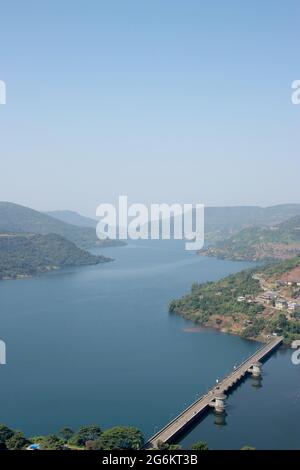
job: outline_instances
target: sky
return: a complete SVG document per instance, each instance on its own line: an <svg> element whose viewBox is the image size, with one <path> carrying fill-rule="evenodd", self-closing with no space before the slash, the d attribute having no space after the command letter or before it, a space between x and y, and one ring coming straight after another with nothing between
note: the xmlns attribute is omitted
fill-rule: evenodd
<svg viewBox="0 0 300 470"><path fill-rule="evenodd" d="M40 210L69 209L93 216L99 203L116 203L119 195L127 195L131 203L203 203L208 206L243 205L271 205L283 203L300 203L299 179L300 167L300 107L291 103L291 83L300 78L299 52L300 34L299 22L300 0L266 0L262 1L218 0L42 0L0 0L0 79L6 82L8 102L0 107L0 200L12 201Z"/></svg>

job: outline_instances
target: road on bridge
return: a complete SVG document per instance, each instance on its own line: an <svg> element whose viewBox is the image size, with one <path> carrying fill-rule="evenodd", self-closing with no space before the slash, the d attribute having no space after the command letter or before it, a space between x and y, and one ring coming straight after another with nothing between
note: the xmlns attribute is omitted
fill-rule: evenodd
<svg viewBox="0 0 300 470"><path fill-rule="evenodd" d="M206 394L202 396L156 434L145 444L144 448L148 449L157 447L158 442L167 443L171 441L201 415L205 411L210 407L216 395L223 394L228 391L246 375L254 364L260 362L273 351L282 343L283 339L282 337L276 337L270 341L235 369Z"/></svg>

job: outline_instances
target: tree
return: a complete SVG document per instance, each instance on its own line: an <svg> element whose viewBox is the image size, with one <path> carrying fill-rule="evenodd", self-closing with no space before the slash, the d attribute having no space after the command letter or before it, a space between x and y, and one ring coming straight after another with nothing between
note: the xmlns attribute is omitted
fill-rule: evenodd
<svg viewBox="0 0 300 470"><path fill-rule="evenodd" d="M59 435L64 441L68 441L74 435L74 431L70 428L68 427L64 427L59 431Z"/></svg>
<svg viewBox="0 0 300 470"><path fill-rule="evenodd" d="M278 318L277 323L277 327L281 330L285 328L288 324L288 321L285 315L281 313Z"/></svg>
<svg viewBox="0 0 300 470"><path fill-rule="evenodd" d="M43 449L46 450L62 450L64 446L64 441L57 436L53 434L52 435L46 436L45 437L42 442L41 444Z"/></svg>
<svg viewBox="0 0 300 470"><path fill-rule="evenodd" d="M101 436L95 442L95 450L99 450L128 449L137 449L141 448L144 443L144 439L143 435L140 430L134 427L115 427L103 432Z"/></svg>
<svg viewBox="0 0 300 470"><path fill-rule="evenodd" d="M249 446L244 446L240 449L243 450L256 450L256 448Z"/></svg>
<svg viewBox="0 0 300 470"><path fill-rule="evenodd" d="M30 441L26 438L25 437L23 433L19 431L17 431L6 441L6 445L7 449L12 450L20 450L24 448L26 446L30 444Z"/></svg>
<svg viewBox="0 0 300 470"><path fill-rule="evenodd" d="M102 433L102 432L99 426L95 425L88 425L86 426L82 426L68 441L69 444L79 446L84 446L87 441L94 441L100 437Z"/></svg>
<svg viewBox="0 0 300 470"><path fill-rule="evenodd" d="M41 444L42 445L45 439L45 436L41 435L34 435L36 436L32 436L28 439L33 443L38 444Z"/></svg>
<svg viewBox="0 0 300 470"><path fill-rule="evenodd" d="M158 440L157 443L157 449L162 450L169 450L169 446L170 448L169 444L164 442L160 440Z"/></svg>
<svg viewBox="0 0 300 470"><path fill-rule="evenodd" d="M198 451L209 450L207 443L200 441L192 445L192 450Z"/></svg>
<svg viewBox="0 0 300 470"><path fill-rule="evenodd" d="M5 425L4 424L0 424L0 442L4 443L14 435L14 431L9 428Z"/></svg>

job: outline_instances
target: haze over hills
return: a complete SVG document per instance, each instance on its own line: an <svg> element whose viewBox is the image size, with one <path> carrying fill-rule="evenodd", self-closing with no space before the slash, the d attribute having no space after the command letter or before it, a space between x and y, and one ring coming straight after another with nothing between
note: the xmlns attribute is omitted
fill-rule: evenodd
<svg viewBox="0 0 300 470"><path fill-rule="evenodd" d="M48 215L64 222L70 224L83 227L90 227L95 228L97 224L97 220L87 217L82 215L77 212L69 210L54 210L56 211L52 211L44 212Z"/></svg>
<svg viewBox="0 0 300 470"><path fill-rule="evenodd" d="M0 232L14 232L37 233L45 234L52 233L56 233L66 238L84 248L91 248L97 246L103 247L117 245L124 245L124 241L114 240L101 240L97 239L95 229L97 221L73 211L63 210L42 213L20 205L8 202L0 202ZM207 243L223 243L224 239L229 239L241 230L255 227L254 231L259 227L270 227L280 223L300 214L300 204L284 204L265 208L254 206L210 207L205 207L205 238Z"/></svg>
<svg viewBox="0 0 300 470"><path fill-rule="evenodd" d="M220 240L230 236L240 230L247 227L254 226L270 226L278 224L295 216L300 215L300 204L284 204L264 208L257 206L244 206L222 207L205 207L205 224L206 240L210 242Z"/></svg>
<svg viewBox="0 0 300 470"><path fill-rule="evenodd" d="M205 242L208 244L215 244L231 237L243 229L251 227L267 227L275 225L285 221L295 216L300 215L300 204L284 204L264 208L257 206L243 206L221 207L205 207ZM84 216L76 212L67 210L47 212L47 214L64 222L73 224L82 227L96 227L97 220ZM171 217L171 237L173 232L174 217ZM149 238L151 228L149 223Z"/></svg>
<svg viewBox="0 0 300 470"><path fill-rule="evenodd" d="M205 207L204 209L205 221L204 219L205 239L206 244L214 244L229 238L243 229L251 227L269 227L283 222L300 214L300 204L283 204L264 208L257 206ZM174 221L179 219L171 215L171 234L173 234ZM165 218L164 220L169 220ZM149 226L150 233L150 223Z"/></svg>
<svg viewBox="0 0 300 470"><path fill-rule="evenodd" d="M101 256L96 256L78 247L72 242L56 234L49 234L45 235L37 234L7 233L0 233L0 279L13 279L27 277L57 269L68 267L91 265L112 261L111 259Z"/></svg>
<svg viewBox="0 0 300 470"><path fill-rule="evenodd" d="M55 233L73 242L80 247L86 248L90 248L98 246L103 247L115 245L122 245L123 243L116 240L98 240L95 229L90 227L79 226L64 222L48 215L26 207L10 202L0 202L0 232L12 232L35 233L44 234Z"/></svg>
<svg viewBox="0 0 300 470"><path fill-rule="evenodd" d="M279 224L267 227L256 226L245 228L227 239L218 242L214 245L201 251L200 254L204 256L213 256L224 259L241 260L258 260L271 261L277 259L286 259L291 258L300 253L300 216L296 216Z"/></svg>
<svg viewBox="0 0 300 470"><path fill-rule="evenodd" d="M205 246L214 245L223 242L244 229L255 227L255 229L259 227L270 227L288 220L296 216L300 216L300 204L286 204L282 205L272 206L264 208L257 206L242 206L220 207L205 207L204 212ZM173 217L172 215L170 219L164 218L165 223L169 221L171 226L170 232L172 237L174 233L174 227L175 221L183 226L182 216ZM162 225L160 222L160 233L162 233ZM150 222L148 228L149 234L151 229Z"/></svg>
<svg viewBox="0 0 300 470"><path fill-rule="evenodd" d="M284 205L278 205L265 208L257 206L243 206L221 207L205 207L205 214L206 232L215 232L219 231L222 236L239 230L247 226L256 225L271 225L279 223L296 215L300 215L300 204L288 204ZM75 211L65 210L58 210L46 212L49 216L54 217L64 222L79 226L90 227L95 227L97 223L96 219L84 216Z"/></svg>

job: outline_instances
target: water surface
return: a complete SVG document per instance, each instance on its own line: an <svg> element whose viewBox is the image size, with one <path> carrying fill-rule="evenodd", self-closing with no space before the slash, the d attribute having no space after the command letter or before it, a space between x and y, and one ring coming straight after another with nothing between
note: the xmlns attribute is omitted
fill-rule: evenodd
<svg viewBox="0 0 300 470"><path fill-rule="evenodd" d="M195 329L193 324L167 312L169 300L187 293L192 283L218 279L230 273L239 271L250 264L203 258L184 250L181 242L149 242L131 244L122 248L106 249L103 253L116 259L113 263L58 272L32 279L16 281L5 281L0 283L1 338L7 342L7 365L0 368L1 387L0 392L1 401L0 421L12 427L22 429L29 435L54 432L66 424L74 428L87 423L98 423L104 428L116 425L134 425L142 429L147 437L168 421L229 371L234 365L253 353L259 344L210 330ZM260 419L261 409L269 409L261 404L275 397L274 390L270 392L268 384L278 387L278 375L272 371L279 367L288 378L280 379L279 399L293 396L286 403L280 402L278 417L282 431L286 415L282 407L289 407L291 416L295 411L293 403L299 404L292 389L299 375L294 365L289 374L284 354L278 352L278 358L269 360L263 388L258 391L248 384L240 388L230 399L231 412L226 431L217 429L210 416L193 431L195 435L185 437L186 443L202 437L215 447L238 447L241 441L237 424L245 426L254 436L258 432L256 424L249 428L248 420L256 415ZM240 400L249 411L243 420ZM247 434L242 443L254 443ZM248 409L245 403L248 399L251 403Z"/></svg>

